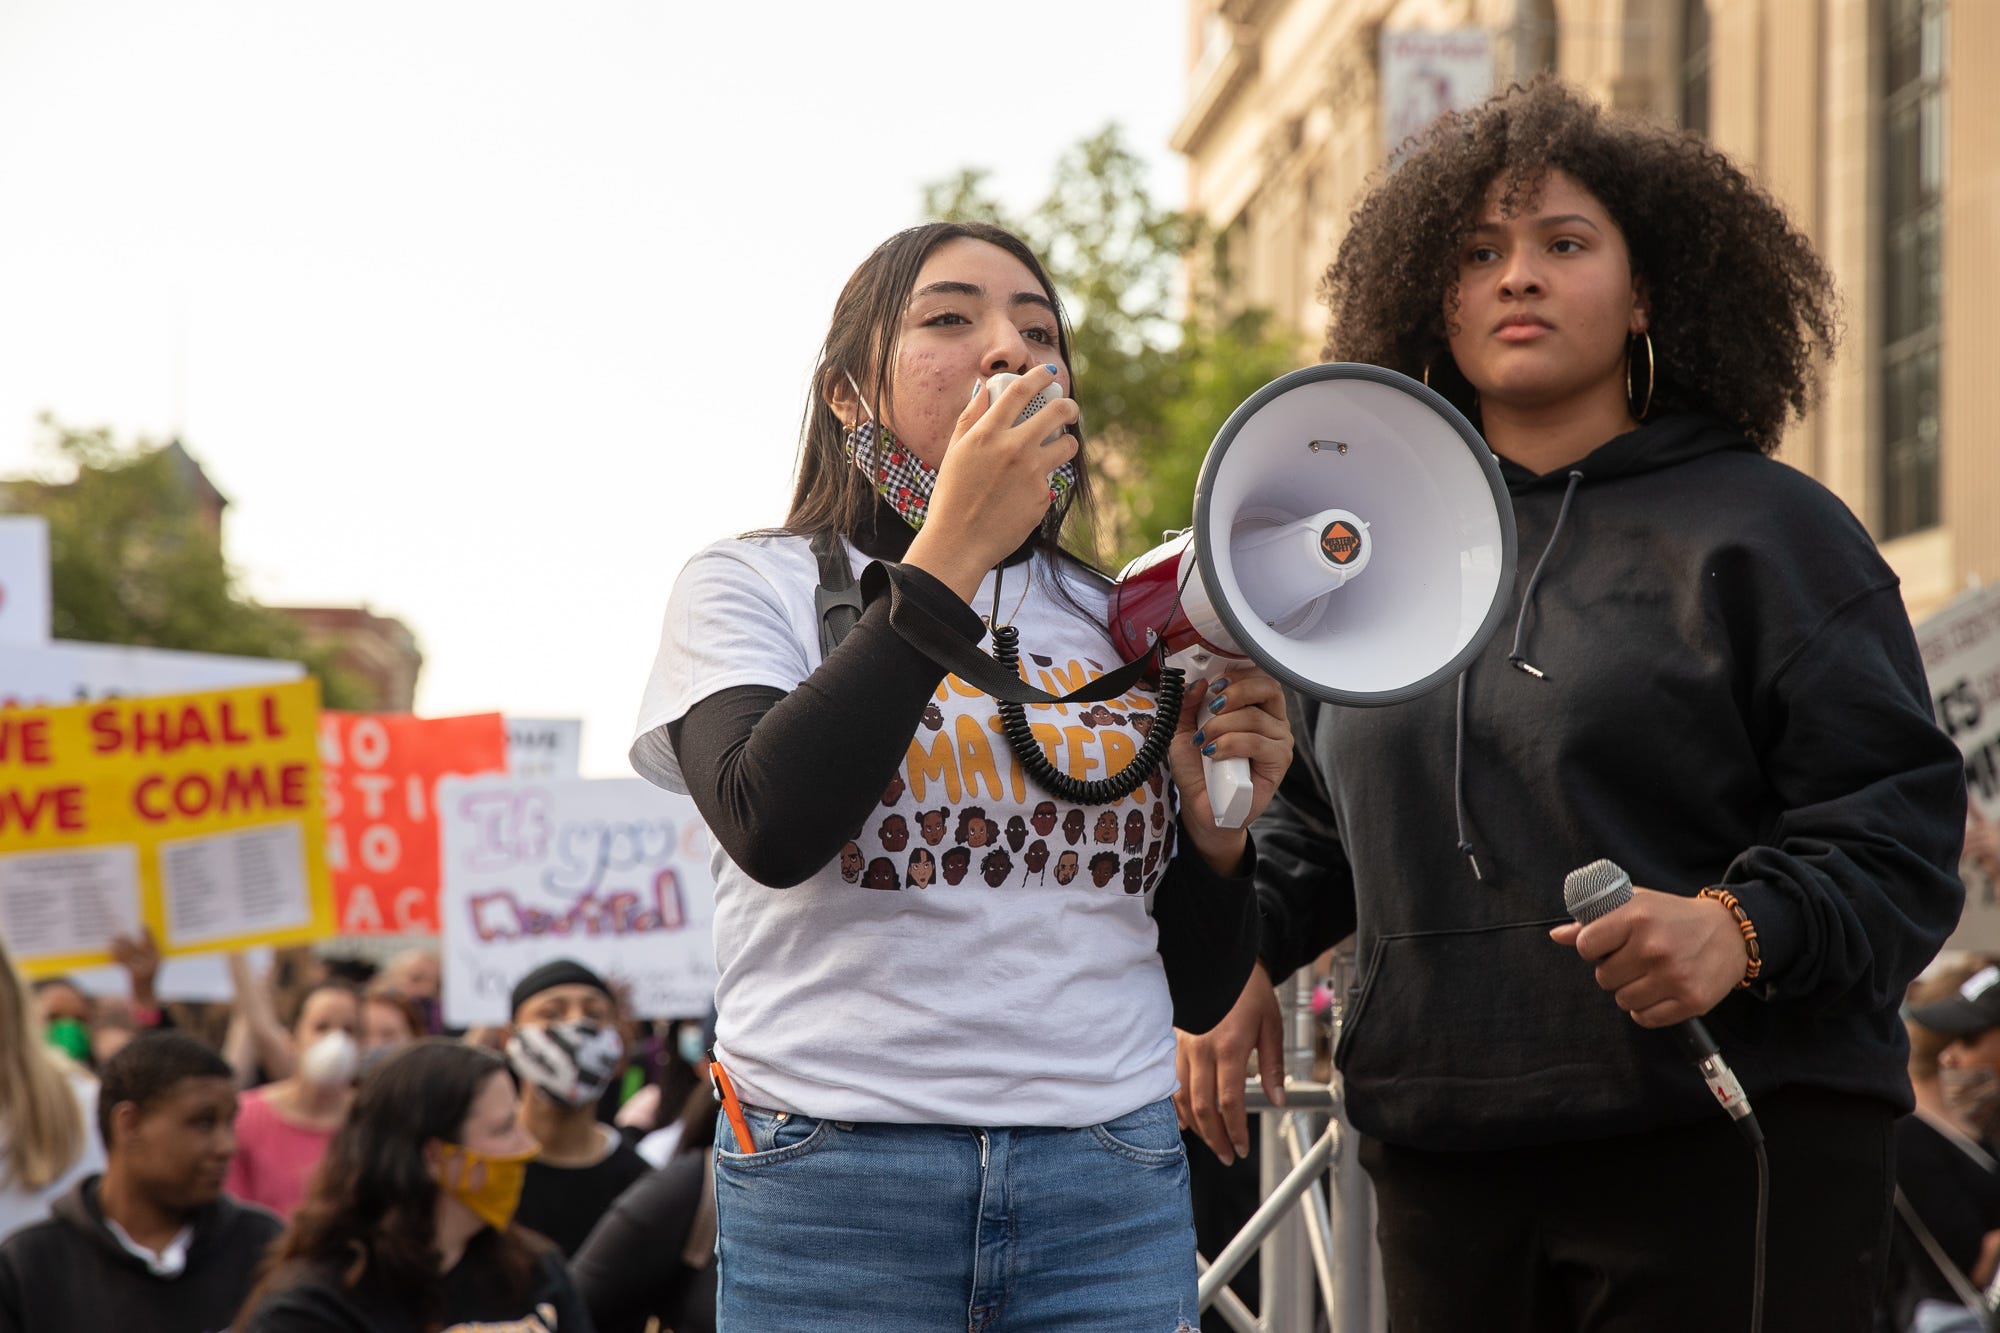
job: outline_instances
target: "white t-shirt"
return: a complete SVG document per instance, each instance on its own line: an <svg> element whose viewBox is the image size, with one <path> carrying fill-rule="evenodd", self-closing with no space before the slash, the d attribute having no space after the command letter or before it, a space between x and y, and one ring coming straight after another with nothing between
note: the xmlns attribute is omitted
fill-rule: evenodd
<svg viewBox="0 0 2000 1333"><path fill-rule="evenodd" d="M898 772L852 841L811 880L782 891L754 882L716 847L717 1052L745 1102L829 1119L915 1123L1081 1126L1114 1118L1171 1093L1175 1084L1171 1007L1149 907L1173 848L1175 800L1164 770L1114 806L1073 807L1030 784L1003 736L995 701L951 676L935 692ZM638 724L641 737L680 718L700 699L735 686L795 689L820 662L816 560L803 537L727 539L696 554L675 584ZM1041 555L1001 574L1000 617L1019 628L1022 659L1034 684L1059 696L1119 664L1104 628L1105 586L1077 572L1066 577L1088 615L1078 615L1049 591L1059 567ZM1086 781L1118 771L1145 740L1156 698L1145 686L1105 705L1029 705L1028 720L1058 768ZM634 765L657 785L686 791L669 745L634 747ZM972 606L991 607L995 574L989 573ZM857 574L867 557L850 551Z"/></svg>
<svg viewBox="0 0 2000 1333"><path fill-rule="evenodd" d="M55 1179L39 1190L29 1191L10 1181L0 1185L0 1239L47 1217L54 1202L68 1192L84 1177L105 1170L105 1156L97 1124L98 1084L94 1077L80 1070L71 1070L68 1081L77 1101L83 1124L83 1139L78 1158Z"/></svg>

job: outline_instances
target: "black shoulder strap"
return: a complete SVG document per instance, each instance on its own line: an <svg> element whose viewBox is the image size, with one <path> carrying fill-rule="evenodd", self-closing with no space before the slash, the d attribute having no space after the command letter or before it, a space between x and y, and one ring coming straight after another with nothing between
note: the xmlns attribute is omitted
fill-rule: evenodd
<svg viewBox="0 0 2000 1333"><path fill-rule="evenodd" d="M863 609L863 601L846 553L845 542L832 531L819 531L811 537L810 544L818 563L820 582L815 592L815 607L820 629L820 644L823 658L827 657L858 621Z"/></svg>
<svg viewBox="0 0 2000 1333"><path fill-rule="evenodd" d="M1117 699L1156 668L1159 654L1152 650L1068 694L1057 696L1039 690L1005 667L941 623L909 597L893 596L890 617L891 625L904 640L962 680L994 698L1013 703L1082 703ZM809 540L819 566L820 583L815 592L815 606L820 628L822 657L827 657L858 621L865 606L862 593L846 555L844 542L832 532L817 532Z"/></svg>

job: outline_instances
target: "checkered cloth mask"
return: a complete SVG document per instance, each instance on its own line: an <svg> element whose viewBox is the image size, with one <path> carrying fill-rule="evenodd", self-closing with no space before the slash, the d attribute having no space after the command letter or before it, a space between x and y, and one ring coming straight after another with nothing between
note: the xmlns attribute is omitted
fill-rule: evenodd
<svg viewBox="0 0 2000 1333"><path fill-rule="evenodd" d="M939 472L930 467L871 419L845 434L844 444L846 455L913 530L922 530ZM1078 473L1074 458L1048 474L1052 504L1057 502L1073 487Z"/></svg>

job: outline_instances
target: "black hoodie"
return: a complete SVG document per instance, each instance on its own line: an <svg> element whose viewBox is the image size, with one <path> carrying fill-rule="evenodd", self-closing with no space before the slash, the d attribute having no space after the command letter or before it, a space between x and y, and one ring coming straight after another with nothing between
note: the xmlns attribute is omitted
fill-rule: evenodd
<svg viewBox="0 0 2000 1333"><path fill-rule="evenodd" d="M1610 1136L1717 1115L1710 1095L1667 1034L1638 1028L1595 983L1590 966L1546 935L1564 920L1564 875L1601 856L1622 864L1637 885L1689 896L1707 884L1728 886L1756 926L1764 959L1760 984L1728 995L1705 1020L1751 1096L1791 1084L1862 1093L1909 1109L1901 994L1955 926L1964 894L1955 872L1966 813L1961 756L1933 722L1926 682L1895 577L1848 509L1818 484L1700 416L1657 420L1544 477L1503 462L1520 538L1515 611L1461 683L1399 706L1360 710L1293 700L1299 758L1257 831L1264 962L1279 978L1353 931L1359 968L1337 1052L1350 1118L1365 1133L1418 1149L1486 1149Z"/></svg>
<svg viewBox="0 0 2000 1333"><path fill-rule="evenodd" d="M91 1175L55 1203L51 1218L15 1233L0 1248L0 1333L40 1333L57 1330L145 1330L149 1333L212 1333L229 1328L250 1289L267 1249L283 1228L277 1217L225 1195L196 1213L184 1271L175 1277L154 1276L146 1262L126 1249L107 1227L98 1202L99 1175Z"/></svg>

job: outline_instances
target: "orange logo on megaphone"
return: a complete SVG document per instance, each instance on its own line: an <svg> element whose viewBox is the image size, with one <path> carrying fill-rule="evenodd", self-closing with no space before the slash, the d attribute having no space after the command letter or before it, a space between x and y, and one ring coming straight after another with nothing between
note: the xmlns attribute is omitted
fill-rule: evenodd
<svg viewBox="0 0 2000 1333"><path fill-rule="evenodd" d="M1361 552L1361 538L1346 521L1336 520L1325 529L1320 538L1320 546L1323 553L1337 565L1347 565Z"/></svg>

